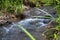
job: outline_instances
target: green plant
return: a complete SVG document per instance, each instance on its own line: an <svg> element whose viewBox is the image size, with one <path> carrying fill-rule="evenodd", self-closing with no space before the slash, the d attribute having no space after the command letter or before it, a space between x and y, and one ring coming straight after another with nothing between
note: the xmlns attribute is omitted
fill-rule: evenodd
<svg viewBox="0 0 60 40"><path fill-rule="evenodd" d="M25 33L29 36L30 39L31 37L31 40L36 40L26 29L22 26L17 24L18 27Z"/></svg>
<svg viewBox="0 0 60 40"><path fill-rule="evenodd" d="M55 18L51 15L49 15L53 18L51 19L57 23L57 24L55 28L54 29L58 31L60 30L60 1L58 0L53 0L53 2L50 0L51 1L47 0L44 1L42 0L42 2L45 2L45 6L53 5L49 2L51 2L55 4L52 6L56 6L52 9L56 9L58 16L59 17ZM54 38L55 40L59 40L60 39L60 35L59 37L58 33L54 33L51 35L54 35ZM42 11L45 13L47 12ZM47 32L46 30L45 33ZM48 29L48 31L49 31L49 30Z"/></svg>
<svg viewBox="0 0 60 40"><path fill-rule="evenodd" d="M51 14L48 13L43 10L40 9L40 11L41 11L49 15L51 17L46 16L48 17L44 16L32 16L37 18L41 17L40 18L42 17L43 18L50 18L57 23L58 23L54 29L58 31L60 30L60 1L58 0L38 0L34 1L32 0L32 2L36 3L37 6L39 6L39 2L37 1L40 1L46 4L43 5L47 6L51 6L50 5L56 6L52 9L56 9L58 16L58 18L54 18ZM59 38L58 34L54 33L52 35L54 36L55 40L57 40L57 38Z"/></svg>
<svg viewBox="0 0 60 40"><path fill-rule="evenodd" d="M6 12L7 10L7 12L11 10L15 10L13 11L17 13L18 11L21 12L24 10L22 8L23 0L0 0L0 9L5 9Z"/></svg>

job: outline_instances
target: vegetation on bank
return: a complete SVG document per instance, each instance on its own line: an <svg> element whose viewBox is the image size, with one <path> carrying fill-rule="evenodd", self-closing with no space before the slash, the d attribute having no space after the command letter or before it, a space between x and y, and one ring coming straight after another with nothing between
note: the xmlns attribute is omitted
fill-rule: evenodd
<svg viewBox="0 0 60 40"><path fill-rule="evenodd" d="M22 12L22 6L23 2L22 1L24 0L0 0L0 10L3 10L7 12L17 12L15 13L19 12Z"/></svg>

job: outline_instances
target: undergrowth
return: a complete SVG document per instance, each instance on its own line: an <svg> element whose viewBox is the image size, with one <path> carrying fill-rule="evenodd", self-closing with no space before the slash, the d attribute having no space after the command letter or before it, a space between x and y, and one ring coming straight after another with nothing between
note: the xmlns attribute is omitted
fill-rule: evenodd
<svg viewBox="0 0 60 40"><path fill-rule="evenodd" d="M22 1L24 0L0 0L0 10L2 10L2 9L6 11L7 12L11 12L12 11L17 13L18 12L22 12L22 6L23 2Z"/></svg>

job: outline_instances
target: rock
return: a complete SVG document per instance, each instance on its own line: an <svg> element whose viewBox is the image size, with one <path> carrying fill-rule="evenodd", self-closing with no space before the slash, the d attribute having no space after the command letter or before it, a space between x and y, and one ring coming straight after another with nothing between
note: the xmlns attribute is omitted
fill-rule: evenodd
<svg viewBox="0 0 60 40"><path fill-rule="evenodd" d="M37 8L37 7L29 9L24 11L23 14L27 15L27 17L38 16L49 16L49 14L56 18L57 17L56 10L51 8L54 8L50 6L49 7L45 7ZM52 12L52 10L53 10L53 11Z"/></svg>

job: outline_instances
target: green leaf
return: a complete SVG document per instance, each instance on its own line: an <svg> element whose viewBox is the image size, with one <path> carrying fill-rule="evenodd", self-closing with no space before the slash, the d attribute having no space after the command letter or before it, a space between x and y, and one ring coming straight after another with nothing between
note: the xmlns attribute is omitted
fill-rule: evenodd
<svg viewBox="0 0 60 40"><path fill-rule="evenodd" d="M60 4L59 7L56 8L58 16L60 17Z"/></svg>
<svg viewBox="0 0 60 40"><path fill-rule="evenodd" d="M60 26L56 26L56 30L60 30Z"/></svg>
<svg viewBox="0 0 60 40"><path fill-rule="evenodd" d="M54 33L54 38L57 38L57 34Z"/></svg>
<svg viewBox="0 0 60 40"><path fill-rule="evenodd" d="M36 40L26 29L22 26L21 25L17 25L18 27L24 31L24 33L26 33L31 39L32 40Z"/></svg>

